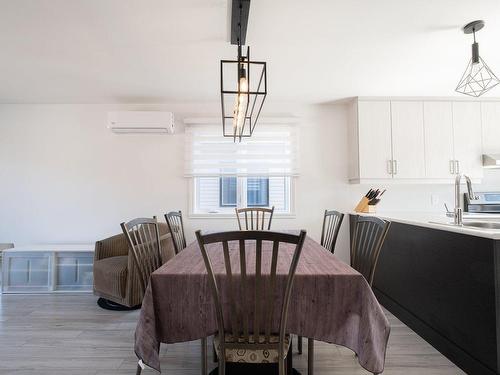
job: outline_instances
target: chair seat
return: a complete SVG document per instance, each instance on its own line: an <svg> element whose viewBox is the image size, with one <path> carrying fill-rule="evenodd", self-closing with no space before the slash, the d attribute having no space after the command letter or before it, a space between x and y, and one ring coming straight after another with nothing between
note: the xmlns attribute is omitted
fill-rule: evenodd
<svg viewBox="0 0 500 375"><path fill-rule="evenodd" d="M278 348L262 349L263 348L255 349L251 348L251 344L249 344L249 348L239 349L226 348L225 353L226 362L253 363L278 363ZM214 346L218 357L220 357L220 339L218 335L215 335L214 340ZM289 335L286 335L284 342L284 353L286 358L289 349L291 340ZM244 340L241 338L235 340L233 335L225 334L225 343L233 343ZM279 343L279 335L270 335L270 343ZM263 341L265 336L260 336L259 341Z"/></svg>
<svg viewBox="0 0 500 375"><path fill-rule="evenodd" d="M93 271L94 275L94 288L100 292L110 296L123 297L125 296L128 268L127 270L128 262L128 256L115 256L113 257L105 258L94 262L94 267Z"/></svg>

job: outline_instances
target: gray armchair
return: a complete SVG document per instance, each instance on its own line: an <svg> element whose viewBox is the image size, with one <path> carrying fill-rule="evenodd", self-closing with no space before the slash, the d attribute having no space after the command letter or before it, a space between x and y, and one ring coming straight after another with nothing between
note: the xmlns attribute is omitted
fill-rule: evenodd
<svg viewBox="0 0 500 375"><path fill-rule="evenodd" d="M129 250L129 245L125 234L119 234L96 242L95 246L94 265L93 271L94 275L94 295L101 297L98 303L102 307L106 308L123 309L132 308L140 306L145 292L141 287L138 271L136 267L133 255ZM175 254L174 245L167 225L161 222L159 225L162 262L164 263L171 259Z"/></svg>

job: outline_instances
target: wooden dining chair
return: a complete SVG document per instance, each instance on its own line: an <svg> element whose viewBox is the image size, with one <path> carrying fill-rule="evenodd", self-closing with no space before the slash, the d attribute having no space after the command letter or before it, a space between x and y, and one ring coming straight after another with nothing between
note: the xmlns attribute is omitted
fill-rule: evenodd
<svg viewBox="0 0 500 375"><path fill-rule="evenodd" d="M354 224L352 243L351 242L350 258L351 266L363 275L368 282L370 286L372 286L379 255L390 227L391 223L376 217L358 216Z"/></svg>
<svg viewBox="0 0 500 375"><path fill-rule="evenodd" d="M321 240L321 245L327 249L331 252L334 253L336 243L338 235L344 216L344 214L334 210L325 210L322 229Z"/></svg>
<svg viewBox="0 0 500 375"><path fill-rule="evenodd" d="M215 305L218 333L213 339L219 360L218 375L226 375L226 362L268 363L278 363L279 375L291 375L292 367L291 341L286 329L288 311L295 273L307 231L301 231L300 235L256 230L252 231L237 231L208 234L204 235L198 230L196 235L208 274L208 280ZM289 255L279 257L282 250L281 244L294 244L293 255L288 270L285 289L277 288L277 271L278 259L288 259ZM211 260L215 251L223 252L224 266L222 272L215 275ZM277 332L273 330L272 323L276 315L274 311L279 312L279 328ZM228 291L223 304L220 281L222 276L225 281L224 290ZM282 302L280 310L276 304L280 292ZM247 259L254 259L255 266L254 273L250 270L252 263ZM262 263L270 265L268 271L263 270ZM263 259L263 253L270 256L269 262ZM223 313L223 306L229 306L230 311ZM253 323L249 329L249 321L252 317ZM218 243L219 247L207 246ZM229 321L225 320L224 316L229 317ZM241 271L236 273L237 268Z"/></svg>
<svg viewBox="0 0 500 375"><path fill-rule="evenodd" d="M177 254L186 247L186 242L183 224L182 213L181 211L172 211L164 215L169 228L173 240L175 252Z"/></svg>
<svg viewBox="0 0 500 375"><path fill-rule="evenodd" d="M323 223L322 227L321 240L320 244L332 253L334 253L336 243L339 231L343 220L344 214L334 210L325 210L324 215ZM303 340L302 336L297 337L298 346L297 344L299 354L302 354L303 350Z"/></svg>
<svg viewBox="0 0 500 375"><path fill-rule="evenodd" d="M270 230L274 211L274 206L271 208L256 207L240 208L235 208L235 210L239 228L241 230ZM241 221L244 219L245 228L243 228ZM268 215L267 222L267 226L265 225L266 219L266 214Z"/></svg>
<svg viewBox="0 0 500 375"><path fill-rule="evenodd" d="M151 273L158 269L162 264L161 256L160 239L158 224L156 217L151 218L139 218L132 220L127 223L121 223L121 227L128 241L130 250L132 253L138 273L139 280L142 290L145 291L149 283Z"/></svg>

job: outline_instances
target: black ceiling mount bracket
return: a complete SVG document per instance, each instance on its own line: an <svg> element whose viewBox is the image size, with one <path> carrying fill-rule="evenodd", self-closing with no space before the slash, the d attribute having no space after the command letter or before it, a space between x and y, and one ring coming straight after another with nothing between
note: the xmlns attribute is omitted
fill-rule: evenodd
<svg viewBox="0 0 500 375"><path fill-rule="evenodd" d="M466 34L471 34L477 32L483 28L485 24L486 23L482 20L477 20L469 23L463 27L463 32Z"/></svg>
<svg viewBox="0 0 500 375"><path fill-rule="evenodd" d="M247 28L249 14L250 4L250 0L232 0L231 17L231 45L245 45ZM241 41L237 42L241 35Z"/></svg>

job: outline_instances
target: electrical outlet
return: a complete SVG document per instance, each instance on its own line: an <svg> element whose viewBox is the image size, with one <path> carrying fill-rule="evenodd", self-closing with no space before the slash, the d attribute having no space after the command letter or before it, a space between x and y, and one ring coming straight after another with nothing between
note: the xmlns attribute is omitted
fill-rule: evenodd
<svg viewBox="0 0 500 375"><path fill-rule="evenodd" d="M435 194L431 194L431 205L435 206L439 205L440 199L439 200L439 195Z"/></svg>

